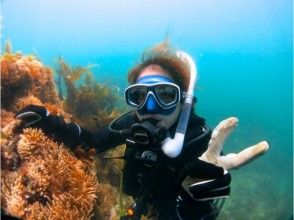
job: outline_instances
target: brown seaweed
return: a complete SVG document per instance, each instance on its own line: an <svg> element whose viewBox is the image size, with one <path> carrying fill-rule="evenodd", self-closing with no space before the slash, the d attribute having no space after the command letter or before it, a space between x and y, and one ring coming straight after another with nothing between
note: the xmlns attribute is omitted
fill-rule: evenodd
<svg viewBox="0 0 294 220"><path fill-rule="evenodd" d="M38 214L34 209L36 206L41 209L42 216L51 219L55 216L64 219L79 219L83 218L88 219L93 215L93 206L98 196L104 196L98 194L98 183L95 172L78 159L65 147L56 143L44 135L41 130L28 128L24 130L15 146L16 148L15 154L19 155L20 163L17 168L12 173L8 169L2 168L1 177L1 194L2 208L10 215L26 219L33 219L37 216L32 216L32 213ZM10 151L9 146L6 144L8 140L4 140L2 144L4 151ZM95 163L94 159L91 163Z"/></svg>
<svg viewBox="0 0 294 220"><path fill-rule="evenodd" d="M89 123L92 117L98 117L102 124L108 122L119 113L113 107L106 109L109 103L103 103L104 99L98 96L108 97L109 102L115 100L114 95L103 86L95 82L91 74L86 70L85 85L77 86L75 82L81 75L82 67L72 72L73 76L67 78L67 96L64 101L65 109L58 97L53 80L52 71L33 56L24 56L19 53L12 53L12 49L7 49L5 54L1 56L1 96L2 100L1 115L1 208L9 215L25 219L88 219L92 218L99 219L116 219L116 210L117 198L115 193L117 189L110 185L108 178L97 175L97 170L103 170L106 166L100 166L94 149L86 150L78 148L73 152L62 144L57 144L53 139L49 138L39 129L23 129L22 123L14 119L14 113L29 104L44 105L52 114L64 116L67 120L74 119L82 121L85 117ZM86 91L87 100L93 104L93 112L86 117L85 109L76 107L79 104L85 104L81 93ZM74 108L70 113L65 111L70 104ZM85 123L85 126L97 128L97 124L94 125ZM98 98L99 102L88 98ZM78 117L81 112L84 117Z"/></svg>
<svg viewBox="0 0 294 220"><path fill-rule="evenodd" d="M1 107L9 111L16 111L15 107L18 99L26 97L31 95L35 96L40 99L41 103L51 103L56 105L60 104L55 87L53 80L53 77L51 69L46 67L39 61L35 57L31 56L24 56L19 53L12 54L10 50L7 49L5 54L1 56L0 60L1 64L1 100L2 102Z"/></svg>
<svg viewBox="0 0 294 220"><path fill-rule="evenodd" d="M87 128L93 131L109 123L116 117L120 114L114 105L119 99L119 97L111 92L111 90L106 85L102 85L96 82L90 69L94 65L90 65L86 67L76 66L78 67L72 67L68 64L65 61L61 56L58 60L58 66L56 70L59 79L61 75L65 84L67 93L66 97L64 101L64 109L73 116L74 120L82 126ZM76 83L80 80L84 83ZM81 79L83 75L85 77Z"/></svg>

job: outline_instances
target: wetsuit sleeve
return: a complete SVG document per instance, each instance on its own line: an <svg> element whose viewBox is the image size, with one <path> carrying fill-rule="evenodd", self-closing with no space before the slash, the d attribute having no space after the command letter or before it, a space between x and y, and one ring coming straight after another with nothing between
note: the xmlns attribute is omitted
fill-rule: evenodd
<svg viewBox="0 0 294 220"><path fill-rule="evenodd" d="M96 132L91 132L85 129L81 128L81 133L79 137L80 142L84 145L91 147L95 147L98 153L102 152L117 146L121 144L125 143L125 138L122 136L118 134L111 131L110 132L109 126L105 126L100 129Z"/></svg>
<svg viewBox="0 0 294 220"><path fill-rule="evenodd" d="M80 145L84 147L95 147L99 153L101 152L121 144L125 142L125 138L122 137L119 132L116 133L111 131L108 126L103 127L98 132L93 133L81 127L74 123L66 123L62 116L53 115L49 114L48 110L43 106L32 105L28 105L16 113L16 118L21 119L23 122L25 127L41 128L46 135L50 137L53 137L56 142L63 143L70 148L74 148ZM126 120L121 120L120 126L128 126L131 118L135 118L132 115L128 118L123 118Z"/></svg>
<svg viewBox="0 0 294 220"><path fill-rule="evenodd" d="M78 146L82 146L85 148L92 147L96 148L98 154L99 153L124 143L125 139L121 136L117 134L110 131L108 126L103 127L96 132L90 132L89 130L85 129L74 123L66 123L63 117L54 115L50 115L44 118L37 123L30 127L42 128L42 129L48 136L53 137L56 141L64 143L67 146L73 149Z"/></svg>

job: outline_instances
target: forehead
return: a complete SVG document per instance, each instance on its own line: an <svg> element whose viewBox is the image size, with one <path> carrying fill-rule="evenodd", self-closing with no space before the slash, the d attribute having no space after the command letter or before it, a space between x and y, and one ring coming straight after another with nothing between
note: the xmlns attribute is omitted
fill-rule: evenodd
<svg viewBox="0 0 294 220"><path fill-rule="evenodd" d="M164 69L160 66L156 64L152 65L150 65L146 67L142 70L138 76L138 78L140 78L144 76L153 75L160 75L170 77L170 74Z"/></svg>
<svg viewBox="0 0 294 220"><path fill-rule="evenodd" d="M159 83L174 83L172 79L169 77L164 75L160 75L156 74L158 75L146 75L141 77L137 79L136 83L150 84Z"/></svg>

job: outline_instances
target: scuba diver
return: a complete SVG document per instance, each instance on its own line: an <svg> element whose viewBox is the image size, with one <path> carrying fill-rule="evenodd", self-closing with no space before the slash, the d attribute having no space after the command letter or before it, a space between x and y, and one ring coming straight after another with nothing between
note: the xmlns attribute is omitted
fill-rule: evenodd
<svg viewBox="0 0 294 220"><path fill-rule="evenodd" d="M207 149L212 133L206 124L204 119L195 114L193 106L196 101L193 93L197 75L196 67L190 56L186 53L174 50L165 43L147 50L143 55L142 61L128 72L128 80L130 85L125 91L125 101L133 109L115 120L111 123L95 132L91 132L73 123L66 123L61 116L51 115L44 107L32 105L27 106L17 113L16 117L26 122L29 127L41 127L45 133L53 136L73 148L81 145L85 147L94 146L98 154L122 144L126 144L124 158L126 162L123 171L123 192L133 197L135 202L121 219L141 219L142 214L161 220L200 219L207 220L216 218L220 212L214 202L220 198L229 197L231 177L227 170L220 166L215 165L199 158ZM188 187L183 187L183 182L189 176L193 180L185 183Z"/></svg>

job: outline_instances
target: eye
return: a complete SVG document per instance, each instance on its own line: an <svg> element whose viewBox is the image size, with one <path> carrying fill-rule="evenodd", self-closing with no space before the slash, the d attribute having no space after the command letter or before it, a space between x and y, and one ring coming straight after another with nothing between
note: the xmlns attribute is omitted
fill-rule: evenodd
<svg viewBox="0 0 294 220"><path fill-rule="evenodd" d="M128 96L130 101L137 105L141 105L145 100L147 92L147 89L144 87L135 87L131 88L129 92L129 96Z"/></svg>
<svg viewBox="0 0 294 220"><path fill-rule="evenodd" d="M163 102L165 104L169 104L175 102L177 98L178 91L176 87L169 85L160 85L156 87L156 91L157 95L161 102Z"/></svg>

